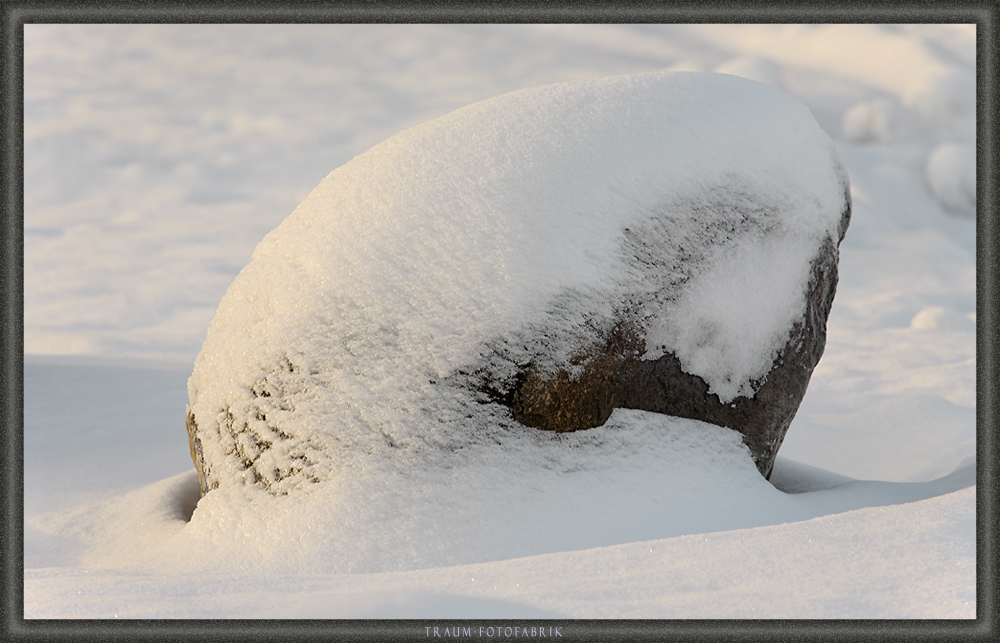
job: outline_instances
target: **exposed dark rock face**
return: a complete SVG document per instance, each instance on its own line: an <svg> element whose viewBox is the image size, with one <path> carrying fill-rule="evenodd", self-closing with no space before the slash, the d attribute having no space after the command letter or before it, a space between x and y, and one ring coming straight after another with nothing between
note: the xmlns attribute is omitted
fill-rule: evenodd
<svg viewBox="0 0 1000 643"><path fill-rule="evenodd" d="M185 422L189 440L189 444L190 454L199 478L199 483L202 497L209 489L204 470L204 459L201 447L201 442L197 435L198 431L197 423L193 414L189 407Z"/></svg>
<svg viewBox="0 0 1000 643"><path fill-rule="evenodd" d="M767 479L770 475L778 449L806 391L811 375L825 348L827 319L832 305L838 279L838 247L850 218L849 198L837 242L828 239L812 262L805 311L801 321L795 323L785 345L762 382L754 382L755 396L738 397L729 403L722 403L718 395L710 393L708 384L700 377L683 372L680 360L669 352L656 360L640 359L646 350L645 342L633 325L626 321L620 323L593 348L574 358L573 366L582 366L582 372L575 378L563 369L553 377L544 377L531 365L518 376L514 387L499 399L511 409L515 419L525 425L558 432L573 431L603 425L615 408L631 408L699 420L733 429L741 432L760 472Z"/></svg>

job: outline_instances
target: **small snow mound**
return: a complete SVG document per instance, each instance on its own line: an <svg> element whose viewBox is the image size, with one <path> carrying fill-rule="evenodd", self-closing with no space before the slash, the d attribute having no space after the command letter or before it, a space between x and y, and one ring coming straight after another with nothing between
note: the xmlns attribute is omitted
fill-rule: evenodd
<svg viewBox="0 0 1000 643"><path fill-rule="evenodd" d="M780 67L773 61L767 58L751 56L740 56L729 60L715 67L714 72L738 76L764 84L780 90L783 86Z"/></svg>
<svg viewBox="0 0 1000 643"><path fill-rule="evenodd" d="M949 212L969 216L975 216L977 199L976 188L976 150L973 144L946 143L937 147L930 155L927 162L925 176L931 192L937 201Z"/></svg>
<svg viewBox="0 0 1000 643"><path fill-rule="evenodd" d="M909 327L920 330L975 331L975 322L968 317L952 309L943 307L930 307L922 310L913 317Z"/></svg>
<svg viewBox="0 0 1000 643"><path fill-rule="evenodd" d="M845 111L842 122L842 130L844 137L855 143L892 143L904 138L915 129L914 115L897 102L886 98L879 98L858 103Z"/></svg>
<svg viewBox="0 0 1000 643"><path fill-rule="evenodd" d="M410 467L369 458L322 485L313 485L298 494L277 497L250 486L224 486L202 497L189 523L174 511L178 487L188 494L192 476L187 474L58 519L59 525L40 525L78 540L82 548L76 563L113 569L145 564L159 573L181 574L191 571L269 575L388 572L476 563L760 524L779 492L760 476L738 432L710 424L641 411L617 409L605 425L586 431L559 434L528 429L504 437L504 445L477 445L427 458Z"/></svg>
<svg viewBox="0 0 1000 643"><path fill-rule="evenodd" d="M906 101L922 118L927 125L948 131L953 135L967 140L975 138L976 84L974 72L964 69L941 67L935 74L926 79L923 83L913 87L905 96Z"/></svg>

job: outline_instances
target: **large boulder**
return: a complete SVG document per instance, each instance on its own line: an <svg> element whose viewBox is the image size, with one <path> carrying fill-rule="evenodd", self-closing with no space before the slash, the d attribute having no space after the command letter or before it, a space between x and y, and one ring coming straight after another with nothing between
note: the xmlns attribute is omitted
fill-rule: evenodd
<svg viewBox="0 0 1000 643"><path fill-rule="evenodd" d="M724 74L653 73L524 89L467 107L396 135L329 174L261 244L221 301L189 382L188 435L203 490L245 484L282 495L364 471L449 466L466 453L498 452L540 428L563 433L600 426L617 406L701 420L740 431L759 471L766 476L825 344L825 326L837 280L837 248L851 216L847 176L829 140L802 104L767 86Z"/></svg>

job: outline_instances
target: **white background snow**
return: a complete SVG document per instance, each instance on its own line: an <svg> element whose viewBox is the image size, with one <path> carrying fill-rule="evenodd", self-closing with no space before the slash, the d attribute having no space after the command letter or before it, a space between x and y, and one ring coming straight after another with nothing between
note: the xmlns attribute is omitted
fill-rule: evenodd
<svg viewBox="0 0 1000 643"><path fill-rule="evenodd" d="M29 25L25 31L25 617L606 617L975 618L975 28L967 25L585 25ZM329 171L402 129L509 90L568 80L668 69L719 71L766 82L802 100L833 140L851 175L854 216L841 250L841 279L829 324L828 346L780 452L771 484L742 474L737 461L694 448L683 485L663 512L618 528L614 544L461 566L375 574L293 573L216 568L195 575L170 573L169 540L182 531L198 491L183 426L187 377L220 297L259 243ZM648 480L653 465L607 479L625 489ZM724 509L733 497L760 509L752 516ZM145 567L112 564L145 556ZM663 483L680 484L680 477L657 473ZM139 551L162 543L158 557Z"/></svg>

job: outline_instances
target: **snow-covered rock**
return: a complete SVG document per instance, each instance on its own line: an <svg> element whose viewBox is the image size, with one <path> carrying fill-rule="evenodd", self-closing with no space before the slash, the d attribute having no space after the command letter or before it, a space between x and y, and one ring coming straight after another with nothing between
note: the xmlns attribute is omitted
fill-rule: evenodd
<svg viewBox="0 0 1000 643"><path fill-rule="evenodd" d="M825 322L836 281L837 247L849 219L848 180L829 139L803 104L765 85L724 74L652 73L526 89L483 101L402 132L331 172L261 244L220 303L189 382L189 432L204 491L247 484L281 495L322 484L402 479L425 469L463 467L471 455L502 459L537 453L538 466L562 467L558 449L536 447L559 439L518 423L507 403L530 372L540 380L578 381L588 368L588 357L625 331L630 361L636 364L672 363L683 376L696 379L718 406L742 410L763 400L776 363L793 362L804 378L790 408L793 415L825 340ZM749 441L760 471L767 473L782 436L768 435L762 450Z"/></svg>

